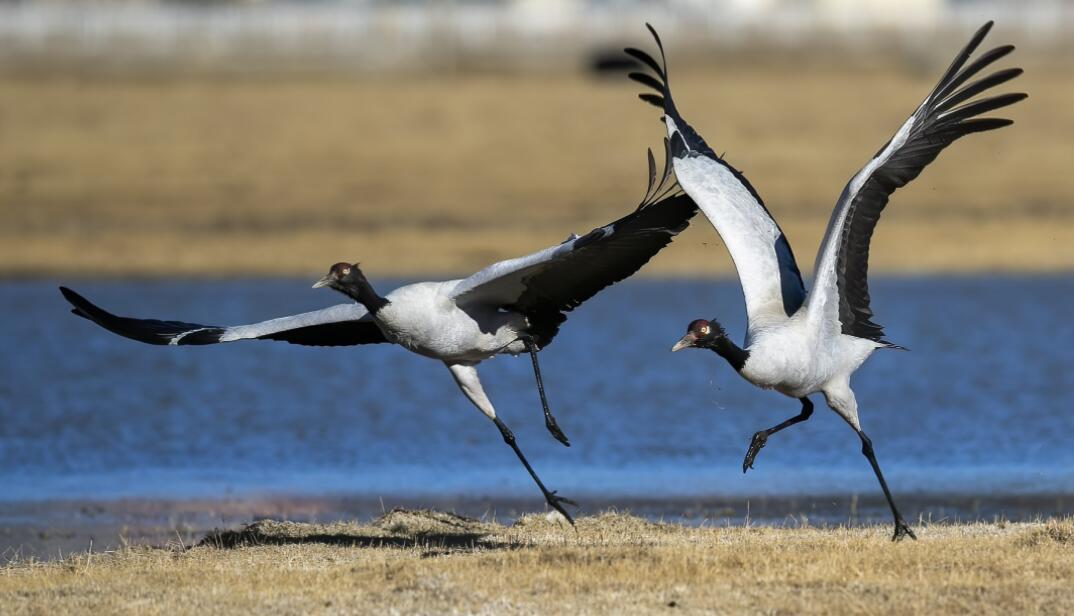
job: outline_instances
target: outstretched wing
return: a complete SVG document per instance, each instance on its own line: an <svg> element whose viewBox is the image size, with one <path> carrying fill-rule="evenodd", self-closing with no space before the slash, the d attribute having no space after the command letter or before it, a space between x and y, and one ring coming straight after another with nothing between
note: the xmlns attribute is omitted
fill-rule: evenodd
<svg viewBox="0 0 1074 616"><path fill-rule="evenodd" d="M665 161L663 173L658 177L652 151L648 152L649 174L648 190L642 202L633 213L580 237L573 235L561 244L526 256L494 264L458 282L451 294L460 306L483 304L516 311L526 315L531 323L529 333L535 337L539 348L548 345L569 312L604 288L628 277L637 271L686 227L698 208L689 197L681 193L671 174L669 144L665 141Z"/></svg>
<svg viewBox="0 0 1074 616"><path fill-rule="evenodd" d="M157 345L204 345L248 339L260 339L284 341L295 344L315 346L342 346L388 342L362 305L356 304L341 304L320 310L270 320L254 324L222 327L182 322L132 318L116 316L96 306L77 293L65 287L60 287L61 294L73 305L72 313L89 320L114 333L134 340Z"/></svg>
<svg viewBox="0 0 1074 616"><path fill-rule="evenodd" d="M748 317L751 326L785 319L798 310L805 298L805 288L789 242L748 180L736 169L715 153L677 111L670 92L665 55L660 38L653 27L647 24L661 54L661 64L646 52L628 47L625 52L645 65L653 73L633 72L629 77L656 91L638 95L641 99L662 109L673 156L675 174L683 190L694 199L722 238L736 267L743 289Z"/></svg>
<svg viewBox="0 0 1074 616"><path fill-rule="evenodd" d="M991 28L991 21L980 28L954 60L930 94L887 144L846 185L837 203L816 259L814 287L809 300L809 312L822 311L828 319L837 317L844 334L869 339L885 344L883 328L872 320L867 275L870 241L879 218L892 193L914 179L944 148L965 135L999 128L1011 124L1012 120L977 116L1015 103L1027 97L1025 93L1008 93L969 101L989 89L1013 79L1023 72L1018 68L1001 70L961 87L986 67L1013 51L1012 45L1001 46L984 53L967 66L969 59Z"/></svg>

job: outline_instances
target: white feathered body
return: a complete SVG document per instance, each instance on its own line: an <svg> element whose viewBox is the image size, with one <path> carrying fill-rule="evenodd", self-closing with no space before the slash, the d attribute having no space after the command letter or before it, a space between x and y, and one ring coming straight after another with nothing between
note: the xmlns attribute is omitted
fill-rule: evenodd
<svg viewBox="0 0 1074 616"><path fill-rule="evenodd" d="M422 282L399 287L385 296L389 303L377 312L374 320L389 340L421 355L450 362L460 361L475 362L487 359L499 353L518 354L526 349L518 337L529 326L525 316L514 312L504 311L485 305L460 307L450 295L459 280L442 282Z"/></svg>
<svg viewBox="0 0 1074 616"><path fill-rule="evenodd" d="M791 397L800 398L813 393L842 390L848 387L850 377L880 345L874 341L834 332L829 333L809 325L807 311L803 309L781 323L758 328L751 328L744 346L749 355L740 373L748 381L756 386L777 391Z"/></svg>

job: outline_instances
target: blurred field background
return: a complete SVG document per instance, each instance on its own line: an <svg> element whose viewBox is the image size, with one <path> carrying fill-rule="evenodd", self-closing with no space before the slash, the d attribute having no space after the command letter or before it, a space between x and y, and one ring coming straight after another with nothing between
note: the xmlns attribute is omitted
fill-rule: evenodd
<svg viewBox="0 0 1074 616"><path fill-rule="evenodd" d="M1074 267L1074 139L1074 46L1070 42L1074 2L913 1L894 8L886 3L758 1L575 2L557 1L404 3L358 2L0 2L0 276L144 275L318 275L336 260L359 260L378 276L462 273L551 244L626 214L639 200L645 188L645 147L660 148L659 112L634 97L640 88L620 72L600 70L624 44L655 50L643 23L651 20L666 40L675 95L683 113L713 146L750 178L791 239L806 272L839 191L918 104L975 27L992 17L999 23L985 45L1013 42L1021 47L1003 66L1023 66L1027 72L1007 89L1029 92L1030 99L1008 111L1014 127L964 140L947 151L913 184L895 195L873 242L872 264L884 272L1066 271ZM649 274L728 275L731 264L710 226L700 220L644 271Z"/></svg>

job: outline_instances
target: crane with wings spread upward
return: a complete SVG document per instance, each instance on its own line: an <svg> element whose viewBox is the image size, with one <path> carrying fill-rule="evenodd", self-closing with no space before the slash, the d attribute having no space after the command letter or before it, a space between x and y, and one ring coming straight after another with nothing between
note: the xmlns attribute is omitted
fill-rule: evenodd
<svg viewBox="0 0 1074 616"><path fill-rule="evenodd" d="M672 351L690 347L710 349L722 357L749 383L801 400L801 413L753 436L743 463L743 472L752 467L756 456L772 434L809 418L814 408L807 396L822 392L828 405L854 429L891 509L895 523L894 540L915 536L897 509L877 461L871 441L861 428L850 377L877 348L902 348L887 341L882 327L873 320L867 276L870 241L880 216L892 193L915 178L944 148L965 135L1009 126L1011 120L980 116L1027 98L1023 93L977 96L1022 74L1019 68L1008 68L974 79L980 72L1015 49L1009 45L994 48L969 61L993 24L989 22L979 29L956 57L934 88L888 142L851 178L839 197L815 261L813 287L808 294L788 240L746 177L714 152L680 114L671 96L664 50L656 31L649 26L661 55L660 63L643 51L631 48L625 51L649 69L629 76L652 90L639 96L662 110L677 179L683 190L692 197L718 232L732 258L743 289L748 323L743 347L733 343L717 320L696 319Z"/></svg>

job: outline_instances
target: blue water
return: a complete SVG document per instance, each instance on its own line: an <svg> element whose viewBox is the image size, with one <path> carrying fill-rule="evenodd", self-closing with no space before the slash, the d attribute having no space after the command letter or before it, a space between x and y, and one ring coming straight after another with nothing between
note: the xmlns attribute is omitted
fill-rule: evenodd
<svg viewBox="0 0 1074 616"><path fill-rule="evenodd" d="M0 383L0 503L74 499L229 497L258 494L349 495L384 498L414 496L537 497L535 488L494 427L461 396L443 365L388 345L346 348L310 348L260 341L202 347L153 347L120 338L70 314L53 281L0 282L0 338L4 346ZM610 288L577 310L540 357L552 408L574 446L565 448L546 434L528 358L499 357L479 367L486 391L547 485L570 497L616 498L876 493L876 482L850 429L816 397L818 411L810 421L773 436L748 475L741 474L741 460L752 433L798 413L798 402L745 384L722 360L707 351L667 352L692 318L716 316L740 340L745 320L737 282L633 280ZM1074 321L1074 277L881 278L872 283L873 308L891 339L912 352L877 351L853 380L863 421L894 492L975 495L1074 493ZM335 304L343 297L310 288L306 279L207 281L77 281L70 286L116 314L218 324L251 322Z"/></svg>

